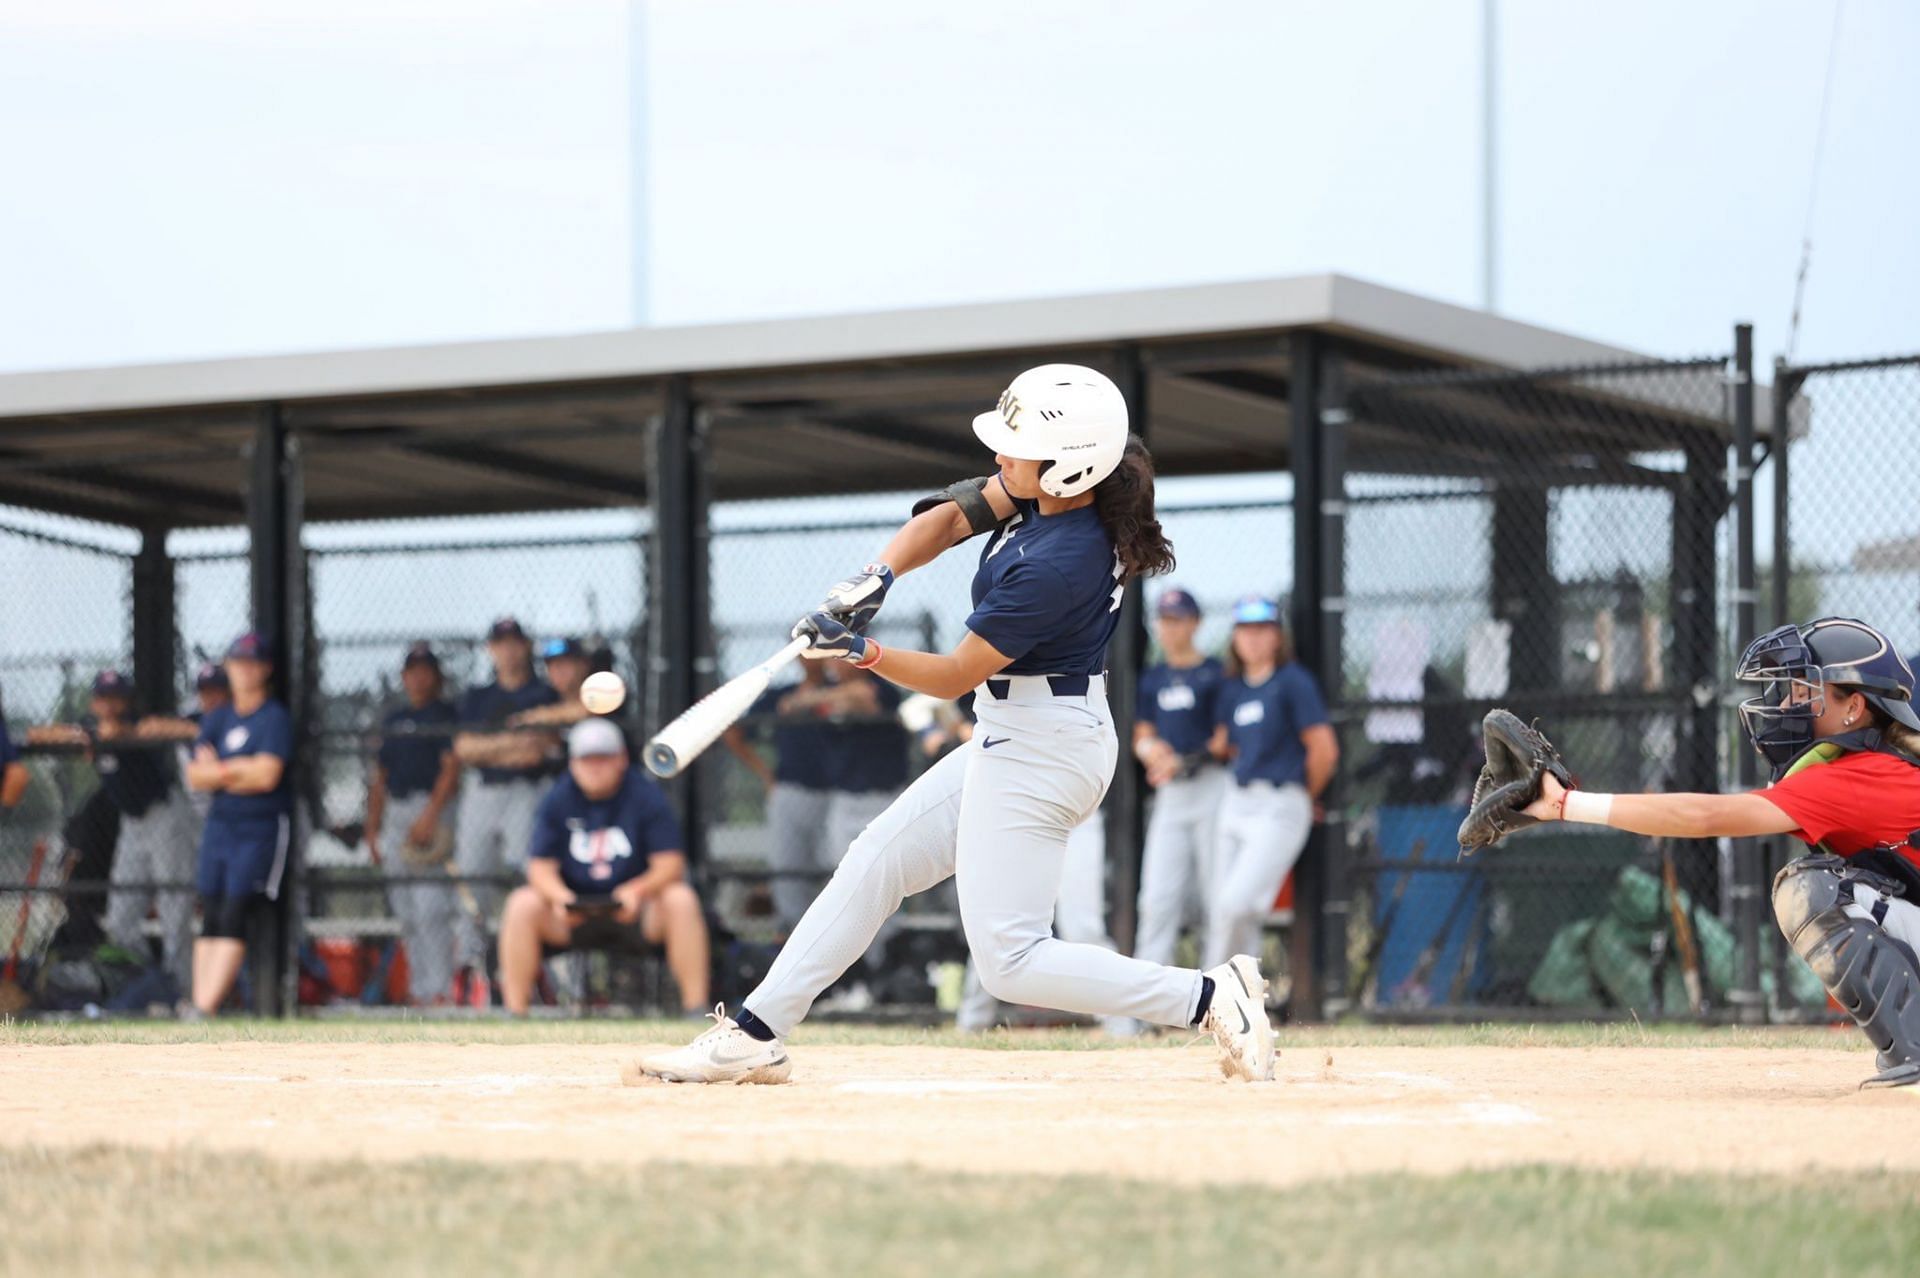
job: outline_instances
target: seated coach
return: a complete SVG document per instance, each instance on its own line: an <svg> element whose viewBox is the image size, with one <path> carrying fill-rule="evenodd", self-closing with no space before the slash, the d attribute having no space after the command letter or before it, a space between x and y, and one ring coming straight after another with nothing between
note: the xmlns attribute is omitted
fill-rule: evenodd
<svg viewBox="0 0 1920 1278"><path fill-rule="evenodd" d="M619 727L604 718L590 718L575 725L568 734L569 768L543 799L535 817L525 884L508 897L500 927L499 948L503 1000L511 1014L526 1014L545 948L632 948L663 945L687 1011L698 1014L709 1006L710 942L699 899L688 882L682 831L660 787L632 765Z"/></svg>

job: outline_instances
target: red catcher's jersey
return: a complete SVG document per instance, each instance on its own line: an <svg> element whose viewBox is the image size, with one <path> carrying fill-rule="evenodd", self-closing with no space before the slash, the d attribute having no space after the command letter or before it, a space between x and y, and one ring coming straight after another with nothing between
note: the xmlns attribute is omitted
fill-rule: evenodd
<svg viewBox="0 0 1920 1278"><path fill-rule="evenodd" d="M1905 844L1920 825L1920 769L1889 755L1872 751L1850 752L1828 763L1811 765L1757 793L1774 804L1796 823L1795 836L1810 844L1823 843L1834 853L1847 857L1876 846L1892 845L1913 865L1920 869L1920 853Z"/></svg>

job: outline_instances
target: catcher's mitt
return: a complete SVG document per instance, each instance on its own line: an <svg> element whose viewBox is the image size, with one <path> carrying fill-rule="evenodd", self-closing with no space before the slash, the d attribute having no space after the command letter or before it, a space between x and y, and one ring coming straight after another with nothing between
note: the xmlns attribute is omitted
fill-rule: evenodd
<svg viewBox="0 0 1920 1278"><path fill-rule="evenodd" d="M1482 726L1486 761L1475 782L1470 811L1458 829L1458 839L1463 855L1491 845L1515 830L1539 823L1522 810L1541 795L1541 777L1550 772L1565 789L1577 788L1575 780L1554 746L1536 729L1527 725L1507 710L1495 708L1485 715Z"/></svg>

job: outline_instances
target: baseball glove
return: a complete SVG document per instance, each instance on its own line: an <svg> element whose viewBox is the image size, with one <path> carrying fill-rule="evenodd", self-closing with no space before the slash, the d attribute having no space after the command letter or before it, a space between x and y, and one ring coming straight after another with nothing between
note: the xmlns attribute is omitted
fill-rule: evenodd
<svg viewBox="0 0 1920 1278"><path fill-rule="evenodd" d="M1566 789L1576 788L1576 782L1556 749L1543 734L1508 711L1496 708L1485 714L1482 727L1486 761L1475 782L1470 811L1457 832L1462 855L1493 845L1512 831L1539 823L1522 810L1540 796L1542 776L1550 773Z"/></svg>

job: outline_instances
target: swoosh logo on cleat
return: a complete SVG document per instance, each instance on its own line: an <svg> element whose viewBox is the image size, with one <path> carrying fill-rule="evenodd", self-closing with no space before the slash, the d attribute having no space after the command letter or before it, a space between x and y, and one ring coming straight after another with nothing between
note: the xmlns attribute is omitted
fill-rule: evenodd
<svg viewBox="0 0 1920 1278"><path fill-rule="evenodd" d="M990 749L999 744L1003 744L1010 740L1010 738L1000 738L996 739L989 736L982 739L982 750Z"/></svg>
<svg viewBox="0 0 1920 1278"><path fill-rule="evenodd" d="M1247 997L1251 998L1252 994L1241 974L1240 970L1237 965L1229 965L1229 969L1233 974L1243 993Z"/></svg>
<svg viewBox="0 0 1920 1278"><path fill-rule="evenodd" d="M1242 1019L1241 1034L1250 1033L1251 1025L1244 1008L1235 1007Z"/></svg>

